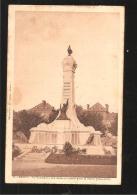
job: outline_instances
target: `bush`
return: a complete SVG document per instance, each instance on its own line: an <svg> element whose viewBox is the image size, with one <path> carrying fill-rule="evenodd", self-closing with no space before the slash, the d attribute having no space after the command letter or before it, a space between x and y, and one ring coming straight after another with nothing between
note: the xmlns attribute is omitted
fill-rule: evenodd
<svg viewBox="0 0 137 195"><path fill-rule="evenodd" d="M85 148L81 150L83 154L86 154L87 149Z"/></svg>
<svg viewBox="0 0 137 195"><path fill-rule="evenodd" d="M13 144L12 149L12 159L15 160L13 159L22 153L20 148L17 146Z"/></svg>
<svg viewBox="0 0 137 195"><path fill-rule="evenodd" d="M37 152L38 149L37 146L33 146L31 150L31 152Z"/></svg>
<svg viewBox="0 0 137 195"><path fill-rule="evenodd" d="M73 149L72 145L68 142L67 141L64 145L63 150L66 156L67 155L68 156L73 153Z"/></svg>
<svg viewBox="0 0 137 195"><path fill-rule="evenodd" d="M62 164L82 164L99 165L116 165L117 163L117 157L113 155L114 156L110 155L104 155L106 156L97 155L75 155L67 156L64 154L50 154L45 160L45 162L49 163Z"/></svg>
<svg viewBox="0 0 137 195"><path fill-rule="evenodd" d="M73 147L73 149L72 153L75 154L81 155L82 154L86 154L86 148L82 149L79 148L75 149Z"/></svg>
<svg viewBox="0 0 137 195"><path fill-rule="evenodd" d="M51 149L47 146L45 146L43 150L46 154L47 153L51 152Z"/></svg>
<svg viewBox="0 0 137 195"><path fill-rule="evenodd" d="M58 154L63 154L64 153L63 149L58 149L57 153L58 151Z"/></svg>
<svg viewBox="0 0 137 195"><path fill-rule="evenodd" d="M31 150L32 153L43 153L41 152L47 153L52 152L52 148L51 150L48 146L46 146L43 148L38 148L37 146L33 146Z"/></svg>
<svg viewBox="0 0 137 195"><path fill-rule="evenodd" d="M56 153L58 149L57 146L53 146L51 150L52 153Z"/></svg>

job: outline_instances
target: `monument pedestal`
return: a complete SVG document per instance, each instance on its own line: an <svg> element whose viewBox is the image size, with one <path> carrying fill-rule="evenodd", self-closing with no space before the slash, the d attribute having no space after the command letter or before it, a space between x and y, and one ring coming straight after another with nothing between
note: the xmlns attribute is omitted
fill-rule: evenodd
<svg viewBox="0 0 137 195"><path fill-rule="evenodd" d="M105 153L102 147L103 146L99 146L89 145L91 146L87 146L86 149L87 153L86 151L87 155L105 155Z"/></svg>
<svg viewBox="0 0 137 195"><path fill-rule="evenodd" d="M81 126L75 126L72 122L71 120L56 120L52 123L47 125L48 124L43 123L34 128L31 129L31 134L30 138L29 143L43 144L48 145L52 144L53 145L63 145L66 143L64 142L69 142L73 145L82 145L86 144L87 140L90 135L94 130L88 128L81 124Z"/></svg>

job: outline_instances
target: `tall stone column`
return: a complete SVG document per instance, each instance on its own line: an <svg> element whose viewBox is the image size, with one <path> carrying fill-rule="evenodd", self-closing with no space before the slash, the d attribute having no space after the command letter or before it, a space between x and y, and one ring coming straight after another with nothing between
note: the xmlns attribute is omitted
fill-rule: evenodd
<svg viewBox="0 0 137 195"><path fill-rule="evenodd" d="M69 45L68 52L68 56L64 58L63 63L63 97L62 104L66 103L68 100L68 106L67 113L66 113L68 118L72 120L73 123L70 123L73 125L77 123L78 124L79 122L76 115L75 106L75 95L74 82L74 78L75 72L77 65L74 59L71 54L72 54L72 50L70 46Z"/></svg>
<svg viewBox="0 0 137 195"><path fill-rule="evenodd" d="M61 103L66 103L68 99L69 103L69 106L74 106L75 102L74 98L75 94L74 87L74 77L76 66L77 66L75 61L71 55L72 54L72 50L71 49L69 45L68 51L68 55L63 61L63 102Z"/></svg>

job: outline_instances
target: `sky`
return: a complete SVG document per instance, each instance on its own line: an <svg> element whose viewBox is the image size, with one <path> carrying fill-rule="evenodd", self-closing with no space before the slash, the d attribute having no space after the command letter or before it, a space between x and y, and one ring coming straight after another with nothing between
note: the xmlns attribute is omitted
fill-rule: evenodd
<svg viewBox="0 0 137 195"><path fill-rule="evenodd" d="M99 102L104 106L104 105L109 103L110 111L114 112L118 112L118 82L119 60L120 36L120 18L118 13L99 13L91 12L93 13L51 12L19 11L17 11L15 17L15 50L14 57L15 61L14 68L14 110L28 109L33 107L45 100L56 108L59 108L62 98L63 75L62 62L67 55L67 49L70 44L73 51L73 57L77 63L77 67L75 75L75 103L84 107L88 104L92 105Z"/></svg>

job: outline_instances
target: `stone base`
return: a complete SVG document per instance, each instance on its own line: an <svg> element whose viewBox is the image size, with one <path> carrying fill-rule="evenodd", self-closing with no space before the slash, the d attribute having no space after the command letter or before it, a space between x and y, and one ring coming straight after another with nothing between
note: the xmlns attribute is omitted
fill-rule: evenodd
<svg viewBox="0 0 137 195"><path fill-rule="evenodd" d="M94 155L98 154L99 155L103 155L104 153L103 148L102 150L102 145L100 137L101 133L99 131L95 131L93 127L90 126L86 127L84 125L77 121L78 119L76 121L68 120L56 120L49 124L42 123L38 125L38 126L31 129L31 133L29 141L30 144L40 145L42 144L49 147L56 146L59 148L62 148L65 143L68 142L72 144L74 148L77 148L82 146L86 148L88 147L88 151L89 155L90 153ZM93 146L89 145L87 145L88 139L89 138L91 134L93 134L93 138L92 142Z"/></svg>
<svg viewBox="0 0 137 195"><path fill-rule="evenodd" d="M87 146L85 147L87 150L87 154L92 155L105 155L105 153L102 146Z"/></svg>
<svg viewBox="0 0 137 195"><path fill-rule="evenodd" d="M82 145L86 144L87 140L90 135L90 131L84 132L86 131L63 131L65 132L54 131L48 132L50 131L35 131L31 132L31 137L29 141L29 143L34 144L52 145L63 145L66 143L64 142L69 142L73 145Z"/></svg>

